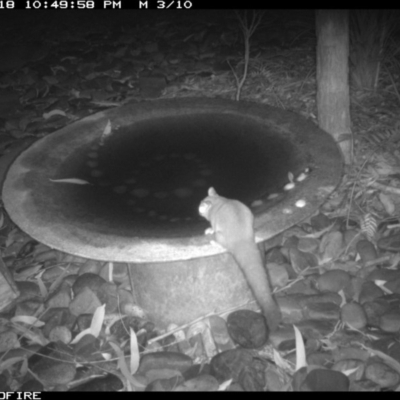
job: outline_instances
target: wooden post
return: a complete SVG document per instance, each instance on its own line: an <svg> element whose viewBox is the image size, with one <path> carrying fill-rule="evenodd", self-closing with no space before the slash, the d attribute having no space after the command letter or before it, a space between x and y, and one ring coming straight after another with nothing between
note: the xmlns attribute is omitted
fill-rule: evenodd
<svg viewBox="0 0 400 400"><path fill-rule="evenodd" d="M317 49L317 98L318 120L320 127L331 134L339 144L342 150L345 162L350 164L352 156L352 139L350 123L349 73L348 58L349 60L349 35L348 10L317 10L316 15Z"/></svg>

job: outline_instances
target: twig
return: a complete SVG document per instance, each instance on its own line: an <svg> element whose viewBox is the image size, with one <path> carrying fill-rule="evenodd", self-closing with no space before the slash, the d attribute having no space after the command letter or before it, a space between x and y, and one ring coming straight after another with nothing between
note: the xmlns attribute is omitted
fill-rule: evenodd
<svg viewBox="0 0 400 400"><path fill-rule="evenodd" d="M130 263L127 263L126 266L128 274L130 286L131 288L131 293L133 297L135 304L137 304L137 298L136 293L134 289L134 282L132 273Z"/></svg>
<svg viewBox="0 0 400 400"><path fill-rule="evenodd" d="M239 79L239 76L229 62L228 63L230 66L234 75L237 85L237 90L235 98L239 102L242 88L247 77L248 72L248 68L250 56L250 39L253 34L259 25L264 14L264 12L260 12L257 16L256 10L253 10L251 22L248 21L247 14L247 10L242 17L236 10L235 13L239 21L240 25L244 38L245 51L244 62L244 69L243 74L241 79Z"/></svg>

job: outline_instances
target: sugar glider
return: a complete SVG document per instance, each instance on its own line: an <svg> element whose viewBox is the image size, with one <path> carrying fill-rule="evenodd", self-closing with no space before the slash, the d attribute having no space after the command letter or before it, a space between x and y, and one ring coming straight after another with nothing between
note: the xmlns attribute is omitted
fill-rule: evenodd
<svg viewBox="0 0 400 400"><path fill-rule="evenodd" d="M281 317L280 311L272 295L268 276L264 267L261 255L255 241L254 226L253 228L254 217L250 209L244 204L239 201L226 198L218 195L212 186L208 191L208 196L201 201L199 208L199 214L209 221L211 225L204 233L208 235L214 234L214 240L232 254L243 273L267 320L270 329L275 330L279 324Z"/></svg>

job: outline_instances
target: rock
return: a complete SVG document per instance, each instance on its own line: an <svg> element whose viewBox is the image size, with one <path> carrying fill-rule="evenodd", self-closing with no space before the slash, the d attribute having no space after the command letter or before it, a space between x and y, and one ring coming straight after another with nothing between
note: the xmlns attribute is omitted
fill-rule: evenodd
<svg viewBox="0 0 400 400"><path fill-rule="evenodd" d="M231 383L226 390L226 392L244 392L244 390L239 383Z"/></svg>
<svg viewBox="0 0 400 400"><path fill-rule="evenodd" d="M381 388L389 388L394 386L398 384L399 380L399 374L387 365L383 363L379 362L374 362L366 366L365 377L375 383Z"/></svg>
<svg viewBox="0 0 400 400"><path fill-rule="evenodd" d="M333 293L325 293L327 294L309 295L295 294L277 298L277 301L282 314L283 323L296 323L305 319L310 312L313 313L313 311L320 315L319 310L330 310L335 313L334 308L339 312L339 308L334 305L340 306L341 300L340 295ZM331 306L322 306L326 303L331 303ZM333 316L332 319L337 318Z"/></svg>
<svg viewBox="0 0 400 400"><path fill-rule="evenodd" d="M333 364L333 357L331 353L316 351L307 356L307 361L308 365L318 366L324 368L331 368Z"/></svg>
<svg viewBox="0 0 400 400"><path fill-rule="evenodd" d="M193 362L190 357L180 353L172 352L157 352L155 353L149 353L142 356L139 367L137 373L144 374L153 369L166 369L175 370L183 373L192 366Z"/></svg>
<svg viewBox="0 0 400 400"><path fill-rule="evenodd" d="M42 321L45 322L45 326L43 327L42 331L45 337L49 337L50 332L55 328L60 326L64 326L70 330L72 329L76 321L76 317L70 312L68 308L53 308L45 310L46 311L41 318Z"/></svg>
<svg viewBox="0 0 400 400"><path fill-rule="evenodd" d="M268 271L268 274L270 278L270 283L272 287L276 287L281 288L286 286L288 282L289 278L289 276L287 270L284 265L273 263L267 263L266 267Z"/></svg>
<svg viewBox="0 0 400 400"><path fill-rule="evenodd" d="M379 268L381 269L375 269L365 278L370 281L375 281L377 280L389 282L396 281L400 279L400 271L396 269L397 270L393 270L384 268Z"/></svg>
<svg viewBox="0 0 400 400"><path fill-rule="evenodd" d="M306 308L303 311L303 315L305 319L318 320L329 320L338 321L340 317L340 308L337 304L324 302L322 303L312 303L308 304Z"/></svg>
<svg viewBox="0 0 400 400"><path fill-rule="evenodd" d="M202 374L194 378L186 381L181 384L174 389L175 392L188 391L203 392L212 391L214 392L218 390L219 384L216 378L210 375Z"/></svg>
<svg viewBox="0 0 400 400"><path fill-rule="evenodd" d="M385 296L380 298L379 298L374 301L363 303L363 307L367 317L368 324L374 326L379 326L380 322L380 316L390 311L391 307L392 307L388 299L389 296Z"/></svg>
<svg viewBox="0 0 400 400"><path fill-rule="evenodd" d="M281 265L286 263L287 261L286 259L280 250L276 247L274 247L267 252L266 257L266 263L272 263L281 264Z"/></svg>
<svg viewBox="0 0 400 400"><path fill-rule="evenodd" d="M305 366L295 371L295 373L293 376L292 383L292 387L294 392L297 392L301 390L301 387L310 369L310 367Z"/></svg>
<svg viewBox="0 0 400 400"><path fill-rule="evenodd" d="M151 333L154 329L154 324L148 321L141 318L135 317L131 317L125 316L127 317L122 317L111 325L110 329L110 333L115 336L120 341L126 340L130 338L129 328L132 328L136 334L140 330L144 329Z"/></svg>
<svg viewBox="0 0 400 400"><path fill-rule="evenodd" d="M158 379L156 379L151 382L146 386L145 391L148 392L172 392L176 388L182 383L184 382L183 378L180 376L174 376L170 378Z"/></svg>
<svg viewBox="0 0 400 400"><path fill-rule="evenodd" d="M355 370L352 374L348 376L350 380L357 380L357 381L361 380L364 374L365 368L365 364L363 360L345 359L347 360L342 360L337 362L333 365L332 370L339 371L343 373L345 373L345 371Z"/></svg>
<svg viewBox="0 0 400 400"><path fill-rule="evenodd" d="M365 281L362 285L361 290L359 296L359 304L363 304L367 302L373 301L378 298L383 296L384 295L384 291L373 282L371 281Z"/></svg>
<svg viewBox="0 0 400 400"><path fill-rule="evenodd" d="M84 361L92 361L103 360L103 358L100 354L101 348L101 344L100 339L95 337L91 334L86 334L76 343L74 348L74 352L79 359L79 360Z"/></svg>
<svg viewBox="0 0 400 400"><path fill-rule="evenodd" d="M340 372L332 370L324 369L314 369L307 374L303 382L300 387L300 391L327 391L331 392L336 391L349 391L350 382L347 376Z"/></svg>
<svg viewBox="0 0 400 400"><path fill-rule="evenodd" d="M101 287L106 281L98 275L96 274L89 273L85 273L85 274L80 275L75 282L72 288L74 295L76 296L86 288L90 288L93 292L97 294L97 293Z"/></svg>
<svg viewBox="0 0 400 400"><path fill-rule="evenodd" d="M253 357L249 351L242 349L232 349L218 354L211 359L210 366L211 374L221 383L231 379L238 382L239 376L244 368L250 366L253 360Z"/></svg>
<svg viewBox="0 0 400 400"><path fill-rule="evenodd" d="M70 390L71 391L98 392L102 392L121 391L124 386L120 378L113 374L109 374L104 377L99 378L95 378L87 382L77 386Z"/></svg>
<svg viewBox="0 0 400 400"><path fill-rule="evenodd" d="M297 294L306 295L318 295L321 293L313 286L315 286L314 282L316 281L317 274L313 274L315 275L308 276L301 280L296 282L286 289L284 293L288 295L293 295Z"/></svg>
<svg viewBox="0 0 400 400"><path fill-rule="evenodd" d="M43 307L43 302L40 300L36 300L30 299L32 300L29 300L18 303L15 312L15 316L32 316L36 315L36 314L41 307Z"/></svg>
<svg viewBox="0 0 400 400"><path fill-rule="evenodd" d="M138 342L139 348L143 347L144 348L147 342L154 334L155 325L151 322L141 318L129 316L126 316L116 321L110 328L110 333L115 337L118 342L129 340L130 336L130 328L136 333Z"/></svg>
<svg viewBox="0 0 400 400"><path fill-rule="evenodd" d="M101 303L106 305L106 312L107 314L112 313L116 311L118 307L118 301L117 288L115 284L110 282L104 282L96 292L96 294L99 299Z"/></svg>
<svg viewBox="0 0 400 400"><path fill-rule="evenodd" d="M43 384L35 379L31 379L27 381L19 388L19 391L24 392L40 392L44 390L44 388Z"/></svg>
<svg viewBox="0 0 400 400"><path fill-rule="evenodd" d="M52 387L59 384L66 384L74 379L76 372L76 366L72 357L72 353L69 347L60 342L55 343L51 342L46 346L42 348L28 360L28 366L38 379L46 386Z"/></svg>
<svg viewBox="0 0 400 400"><path fill-rule="evenodd" d="M293 248L297 249L299 239L297 236L293 235L288 237L285 235L285 239L283 245L280 250L284 257L288 260L290 259L290 250Z"/></svg>
<svg viewBox="0 0 400 400"><path fill-rule="evenodd" d="M63 282L57 291L52 294L48 299L45 304L47 309L52 308L66 308L69 306L71 299L71 289L70 285L66 282Z"/></svg>
<svg viewBox="0 0 400 400"><path fill-rule="evenodd" d="M396 252L400 251L400 233L395 233L385 237L383 237L379 239L377 244L380 249L388 251L392 251Z"/></svg>
<svg viewBox="0 0 400 400"><path fill-rule="evenodd" d="M39 286L35 282L25 281L16 281L15 283L20 293L20 295L17 300L17 302L23 302L28 300L35 299L40 300L42 297Z"/></svg>
<svg viewBox="0 0 400 400"><path fill-rule="evenodd" d="M307 320L296 323L296 325L306 339L314 339L319 340L330 334L334 329L336 322L334 321L330 321Z"/></svg>
<svg viewBox="0 0 400 400"><path fill-rule="evenodd" d="M70 343L72 338L72 334L70 330L67 327L63 326L57 326L59 327L55 327L50 331L49 336L49 340L53 342L55 342L59 341L66 344Z"/></svg>
<svg viewBox="0 0 400 400"><path fill-rule="evenodd" d="M287 351L295 349L295 335L293 327L286 325L273 332L270 333L269 340L273 347L280 351Z"/></svg>
<svg viewBox="0 0 400 400"><path fill-rule="evenodd" d="M194 378L202 374L210 375L211 374L211 370L209 362L204 364L194 364L187 370L182 374L184 380L189 380Z"/></svg>
<svg viewBox="0 0 400 400"><path fill-rule="evenodd" d="M106 313L112 313L118 308L117 288L115 284L110 282L106 282L104 279L97 275L89 273L85 273L77 278L72 288L75 296L74 300L71 303L71 309L74 309L74 313L78 312L83 313L90 313L94 312L92 302L97 303L95 297L100 304L106 304ZM86 303L86 309L85 310L85 302ZM83 296L82 293L86 293Z"/></svg>
<svg viewBox="0 0 400 400"><path fill-rule="evenodd" d="M338 269L334 269L326 272L319 276L316 283L318 289L323 292L333 292L337 293L341 290L348 290L351 284L351 277L346 271Z"/></svg>
<svg viewBox="0 0 400 400"><path fill-rule="evenodd" d="M355 392L374 392L381 391L381 388L376 384L369 380L363 379L365 380L356 381L351 383L350 387L350 391Z"/></svg>
<svg viewBox="0 0 400 400"><path fill-rule="evenodd" d="M43 246L47 249L41 252L35 251L35 262L42 263L51 262L53 265L57 263L57 251L53 249L51 249L46 246Z"/></svg>
<svg viewBox="0 0 400 400"><path fill-rule="evenodd" d="M327 233L323 236L321 241L319 250L322 255L322 260L327 261L338 258L341 253L343 249L343 236L341 232L337 231L332 231Z"/></svg>
<svg viewBox="0 0 400 400"><path fill-rule="evenodd" d="M103 266L110 264L108 263L101 262L97 260L87 260L81 266L79 271L79 275L82 275L88 273L99 275L101 270L102 270ZM105 276L101 275L101 277L107 281L108 276L107 275Z"/></svg>
<svg viewBox="0 0 400 400"><path fill-rule="evenodd" d="M383 331L395 333L400 331L400 311L396 312L395 314L395 312L387 313L381 316L379 322L379 326Z"/></svg>
<svg viewBox="0 0 400 400"><path fill-rule="evenodd" d="M245 348L255 349L264 346L267 342L269 334L269 329L267 325L265 317L261 314L250 310L239 310L228 315L227 324L229 334L234 342Z"/></svg>
<svg viewBox="0 0 400 400"><path fill-rule="evenodd" d="M317 214L317 215L310 218L310 223L312 227L315 231L320 231L328 227L332 224L332 221L325 214L321 213Z"/></svg>
<svg viewBox="0 0 400 400"><path fill-rule="evenodd" d="M94 292L89 288L85 287L71 302L69 307L70 311L73 315L78 316L82 314L93 314L98 307L102 305L102 304Z"/></svg>
<svg viewBox="0 0 400 400"><path fill-rule="evenodd" d="M76 332L78 333L84 330L89 328L91 325L92 320L93 318L93 314L82 314L77 317L76 318L76 323L74 327L74 332Z"/></svg>
<svg viewBox="0 0 400 400"><path fill-rule="evenodd" d="M9 380L5 373L2 373L0 376L0 391L3 392L11 392L11 389L8 383L8 379ZM41 391L40 389L39 391Z"/></svg>
<svg viewBox="0 0 400 400"><path fill-rule="evenodd" d="M79 275L77 274L69 274L71 275L67 275L63 280L63 282L67 283L70 287L72 291L72 287Z"/></svg>
<svg viewBox="0 0 400 400"><path fill-rule="evenodd" d="M180 338L184 338L183 340L179 340L179 332L175 332L175 333L167 336L160 340L159 343L161 346L162 350L159 351L165 351L181 353L186 355L193 356L193 352L194 350L191 346L188 339L185 337L185 333L182 331L180 332L184 334ZM203 351L203 345L200 341L201 346L200 346ZM201 342L201 334L200 337Z"/></svg>
<svg viewBox="0 0 400 400"><path fill-rule="evenodd" d="M393 293L396 294L400 294L400 278L398 278L394 280L391 280L385 283L385 288L389 290Z"/></svg>
<svg viewBox="0 0 400 400"><path fill-rule="evenodd" d="M302 252L296 248L292 247L289 250L289 255L292 267L298 273L299 273L307 268L311 268L317 266L318 262L315 256L311 253Z"/></svg>
<svg viewBox="0 0 400 400"><path fill-rule="evenodd" d="M390 336L385 338L376 340L372 342L372 347L377 350L381 351L396 360L396 361L400 363L400 344L397 339L397 338L390 335Z"/></svg>
<svg viewBox="0 0 400 400"><path fill-rule="evenodd" d="M243 389L247 392L258 392L265 391L266 386L265 371L267 366L267 362L260 358L254 358L250 366L245 366L239 377L238 381Z"/></svg>
<svg viewBox="0 0 400 400"><path fill-rule="evenodd" d="M4 352L13 349L18 348L21 346L19 341L17 332L13 330L4 330L4 331L0 333L0 352Z"/></svg>
<svg viewBox="0 0 400 400"><path fill-rule="evenodd" d="M266 386L266 390L273 392L280 391L287 391L288 384L290 380L289 380L288 376L282 373L282 369L272 363L268 363L266 369L265 374Z"/></svg>
<svg viewBox="0 0 400 400"><path fill-rule="evenodd" d="M276 299L280 310L282 314L282 321L285 323L295 323L300 321L304 319L303 312L303 307L301 303L296 299L299 297L303 299L304 298L301 294L295 295L280 297Z"/></svg>
<svg viewBox="0 0 400 400"><path fill-rule="evenodd" d="M347 249L346 254L348 254L354 257L357 253L356 246L358 242L358 241L363 240L361 236L360 237L359 232L353 229L349 229L344 232L343 237L344 243Z"/></svg>
<svg viewBox="0 0 400 400"><path fill-rule="evenodd" d="M360 256L362 263L367 263L368 261L372 261L376 259L378 257L377 252L374 246L370 241L366 240L361 240L357 243L356 247L357 251Z"/></svg>
<svg viewBox="0 0 400 400"><path fill-rule="evenodd" d="M370 356L369 352L365 349L364 349L357 347L341 347L339 348L338 348L333 351L333 355L335 362L338 362L344 360L351 359L355 359L360 360L364 362L368 360Z"/></svg>
<svg viewBox="0 0 400 400"><path fill-rule="evenodd" d="M341 318L342 322L354 329L359 330L364 329L367 324L367 317L365 312L362 306L359 303L354 302L348 303L344 305L341 309Z"/></svg>
<svg viewBox="0 0 400 400"><path fill-rule="evenodd" d="M44 283L56 280L60 275L64 275L62 276L69 275L74 275L79 273L79 265L71 264L70 264L67 269L65 267L57 266L51 267L46 269L42 276L42 279Z"/></svg>
<svg viewBox="0 0 400 400"><path fill-rule="evenodd" d="M317 239L313 238L300 238L298 244L298 249L303 252L314 253L318 251L319 246L319 242Z"/></svg>
<svg viewBox="0 0 400 400"><path fill-rule="evenodd" d="M21 348L8 349L6 352L0 353L0 355L3 361L5 361L13 358L17 358L21 360L24 359L24 360L29 358L30 357L42 348L42 346L37 344L33 344L35 345L26 345L25 347Z"/></svg>

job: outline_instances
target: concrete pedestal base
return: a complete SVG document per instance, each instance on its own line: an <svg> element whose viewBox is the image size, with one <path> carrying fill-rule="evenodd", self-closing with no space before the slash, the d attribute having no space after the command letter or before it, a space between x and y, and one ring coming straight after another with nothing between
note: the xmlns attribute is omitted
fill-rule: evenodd
<svg viewBox="0 0 400 400"><path fill-rule="evenodd" d="M257 304L240 269L230 254L224 253L219 255L182 261L162 263L130 264L133 277L138 304L148 313L149 318L160 326L166 326L171 323L181 325L192 321L209 313L224 311L254 301L244 308L259 309Z"/></svg>

